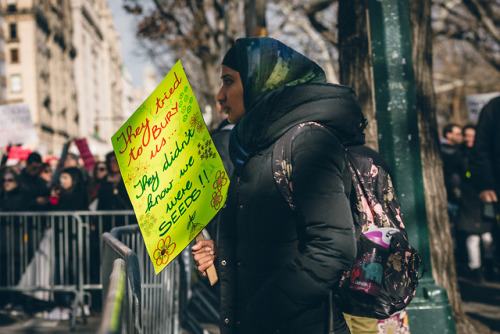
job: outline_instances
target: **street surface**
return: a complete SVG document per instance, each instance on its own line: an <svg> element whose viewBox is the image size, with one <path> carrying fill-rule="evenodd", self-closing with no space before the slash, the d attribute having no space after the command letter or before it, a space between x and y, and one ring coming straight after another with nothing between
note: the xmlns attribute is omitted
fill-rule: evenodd
<svg viewBox="0 0 500 334"><path fill-rule="evenodd" d="M477 320L491 329L493 334L500 334L500 282L477 282L463 278L459 278L459 286L466 313L473 319ZM0 312L0 334L19 334L66 333L70 332L69 320L44 320L41 313L36 317L31 318L24 315L11 316L5 312ZM76 329L70 333L86 334L92 334L96 333L100 323L100 314L92 313L87 319L87 324L83 323L81 318L77 319ZM214 324L207 324L203 326L211 333L214 334L220 333ZM182 334L189 334L185 330ZM441 334L439 333L428 333L431 334Z"/></svg>

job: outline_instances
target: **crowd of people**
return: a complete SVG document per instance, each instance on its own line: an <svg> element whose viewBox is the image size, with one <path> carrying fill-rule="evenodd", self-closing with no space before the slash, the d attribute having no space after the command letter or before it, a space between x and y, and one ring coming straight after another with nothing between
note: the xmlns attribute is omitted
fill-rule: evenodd
<svg viewBox="0 0 500 334"><path fill-rule="evenodd" d="M444 125L441 141L441 151L443 163L443 171L448 203L448 212L452 236L454 241L457 270L459 274L476 280L500 280L496 253L498 242L498 220L495 201L484 201L481 194L482 190L480 184L481 175L477 166L483 163L479 157L482 149L476 142L476 131L484 131L481 125L468 124L464 126L454 123ZM484 163L490 165L489 160Z"/></svg>
<svg viewBox="0 0 500 334"><path fill-rule="evenodd" d="M119 169L115 154L111 151L106 156L104 161L97 161L90 172L82 166L79 156L73 153L68 153L60 164L51 162L48 157L44 159L38 152L31 152L26 160L13 166L4 165L0 167L0 178L1 182L0 195L0 212L29 211L67 211L90 210L131 210L132 206L125 188Z"/></svg>

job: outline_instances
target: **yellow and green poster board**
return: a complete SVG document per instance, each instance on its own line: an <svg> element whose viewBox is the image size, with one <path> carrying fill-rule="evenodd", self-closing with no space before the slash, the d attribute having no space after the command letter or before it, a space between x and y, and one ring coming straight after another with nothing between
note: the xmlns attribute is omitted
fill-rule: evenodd
<svg viewBox="0 0 500 334"><path fill-rule="evenodd" d="M156 272L160 272L187 246L215 215L224 203L229 182L220 157L212 141L203 119L197 102L182 66L180 59L154 91L112 137L112 143L126 188L133 205L145 243Z"/></svg>

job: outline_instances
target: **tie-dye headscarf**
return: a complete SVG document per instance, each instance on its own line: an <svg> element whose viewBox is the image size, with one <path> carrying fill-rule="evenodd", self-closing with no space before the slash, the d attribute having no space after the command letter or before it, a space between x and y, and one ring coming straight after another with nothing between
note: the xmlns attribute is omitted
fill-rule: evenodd
<svg viewBox="0 0 500 334"><path fill-rule="evenodd" d="M244 103L247 113L252 111L252 107L261 94L286 86L295 86L299 84L310 83L326 83L326 78L323 69L314 62L281 42L272 38L262 37L244 38L238 39L231 49L227 52L222 63L223 64L239 72L241 78L244 91Z"/></svg>
<svg viewBox="0 0 500 334"><path fill-rule="evenodd" d="M305 84L326 83L326 77L321 67L311 60L279 41L271 38L263 37L238 39L231 49L227 52L222 64L227 66L239 72L244 92L245 115L236 125L231 133L229 146L231 158L236 168L245 162L249 152L255 148L261 135L269 125L281 117L285 111L276 106L282 104L279 92L285 88Z"/></svg>

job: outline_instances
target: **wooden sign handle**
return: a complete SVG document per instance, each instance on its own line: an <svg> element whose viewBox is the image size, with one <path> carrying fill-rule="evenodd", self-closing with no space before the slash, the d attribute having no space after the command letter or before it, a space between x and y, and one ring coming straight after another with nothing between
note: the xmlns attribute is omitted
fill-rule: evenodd
<svg viewBox="0 0 500 334"><path fill-rule="evenodd" d="M212 287L218 280L218 278L216 270L214 264L212 263L206 270L207 275L210 283ZM203 234L203 231L196 236L196 242L206 240Z"/></svg>

